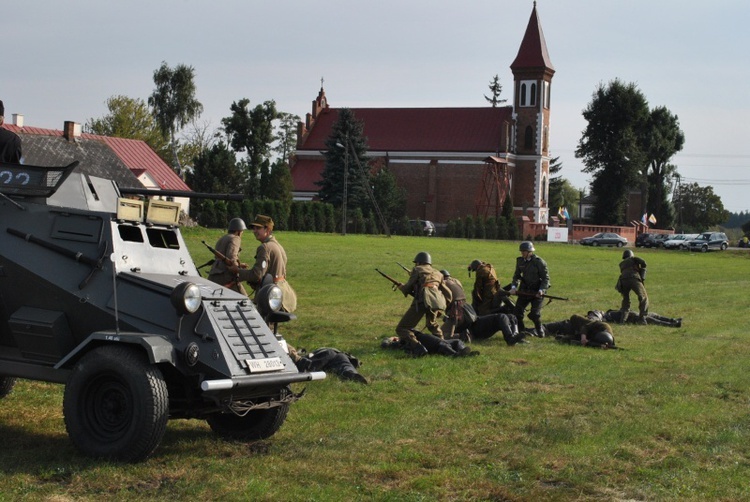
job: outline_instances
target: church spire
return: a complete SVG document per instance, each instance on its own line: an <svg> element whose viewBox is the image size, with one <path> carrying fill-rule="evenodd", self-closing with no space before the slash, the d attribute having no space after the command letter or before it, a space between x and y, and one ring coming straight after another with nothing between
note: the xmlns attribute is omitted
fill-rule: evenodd
<svg viewBox="0 0 750 502"><path fill-rule="evenodd" d="M544 36L537 12L535 0L528 25L516 58L513 62L510 67L514 71L524 69L542 69L554 75L554 70L548 52Z"/></svg>

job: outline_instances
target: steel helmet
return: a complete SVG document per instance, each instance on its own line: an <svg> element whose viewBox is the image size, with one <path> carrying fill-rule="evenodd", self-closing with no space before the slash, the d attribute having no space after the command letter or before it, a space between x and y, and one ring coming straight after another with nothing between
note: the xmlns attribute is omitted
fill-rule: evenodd
<svg viewBox="0 0 750 502"><path fill-rule="evenodd" d="M448 270L443 269L439 271L444 277L445 278L449 278L450 276L450 274Z"/></svg>
<svg viewBox="0 0 750 502"><path fill-rule="evenodd" d="M413 261L415 263L420 263L431 264L432 261L429 253L422 251L424 252L419 252L415 257Z"/></svg>
<svg viewBox="0 0 750 502"><path fill-rule="evenodd" d="M634 255L633 251L631 250L626 250L623 252L622 259L632 258Z"/></svg>
<svg viewBox="0 0 750 502"><path fill-rule="evenodd" d="M534 252L535 250L533 243L530 241L524 241L520 244L519 249L519 251L523 251Z"/></svg>
<svg viewBox="0 0 750 502"><path fill-rule="evenodd" d="M242 218L237 217L230 220L228 227L228 232L243 231L247 229L245 222Z"/></svg>
<svg viewBox="0 0 750 502"><path fill-rule="evenodd" d="M482 263L480 260L476 259L477 260L474 260L469 264L468 269L470 271L476 271Z"/></svg>
<svg viewBox="0 0 750 502"><path fill-rule="evenodd" d="M615 343L613 335L607 331L602 331L595 334L592 339L592 345L606 347L614 347Z"/></svg>

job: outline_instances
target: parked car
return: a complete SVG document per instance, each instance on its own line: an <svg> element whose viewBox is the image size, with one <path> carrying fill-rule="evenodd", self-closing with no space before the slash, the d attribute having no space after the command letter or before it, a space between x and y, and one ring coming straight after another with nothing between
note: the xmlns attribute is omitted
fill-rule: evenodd
<svg viewBox="0 0 750 502"><path fill-rule="evenodd" d="M579 241L581 245L599 246L612 246L621 247L627 245L628 243L627 239L615 233L604 232L602 233L598 233L593 236L583 238Z"/></svg>
<svg viewBox="0 0 750 502"><path fill-rule="evenodd" d="M688 241L688 246L691 251L695 251L706 252L713 249L724 250L728 247L729 243L726 234L722 232L704 232L695 239Z"/></svg>
<svg viewBox="0 0 750 502"><path fill-rule="evenodd" d="M435 235L435 226L432 221L426 220L416 219L418 220L409 220L409 224L413 233L416 235L420 235L431 236Z"/></svg>
<svg viewBox="0 0 750 502"><path fill-rule="evenodd" d="M687 248L687 241L697 238L698 234L674 234L668 239L663 242L663 247L666 249L678 249L683 250Z"/></svg>
<svg viewBox="0 0 750 502"><path fill-rule="evenodd" d="M674 235L672 234L656 234L652 242L652 247L661 248L665 247L664 246L665 241L669 239Z"/></svg>
<svg viewBox="0 0 750 502"><path fill-rule="evenodd" d="M635 244L636 247L653 247L654 240L657 234L649 233L641 233L636 237Z"/></svg>

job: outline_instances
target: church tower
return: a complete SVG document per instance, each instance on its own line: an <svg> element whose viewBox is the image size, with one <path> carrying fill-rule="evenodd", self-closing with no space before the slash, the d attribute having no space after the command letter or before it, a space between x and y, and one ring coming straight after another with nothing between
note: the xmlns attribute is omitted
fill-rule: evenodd
<svg viewBox="0 0 750 502"><path fill-rule="evenodd" d="M534 2L533 10L517 55L510 67L514 76L514 95L513 104L515 128L514 134L516 159L512 183L512 199L516 209L526 209L525 217L533 213L532 220L541 223L546 223L550 215L548 204L549 190L549 136L551 81L555 71L552 65Z"/></svg>

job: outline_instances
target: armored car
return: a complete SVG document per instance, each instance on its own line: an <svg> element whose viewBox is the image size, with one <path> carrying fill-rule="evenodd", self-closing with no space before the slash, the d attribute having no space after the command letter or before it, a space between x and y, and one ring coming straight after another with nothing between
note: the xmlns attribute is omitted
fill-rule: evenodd
<svg viewBox="0 0 750 502"><path fill-rule="evenodd" d="M323 373L299 373L276 326L294 316L280 312L280 290L271 284L257 294L255 301L200 276L178 228L179 203L128 197L114 182L77 172L76 163L60 168L0 164L0 398L11 392L17 377L64 384L63 410L66 429L74 445L87 456L130 462L148 458L160 444L170 417L205 420L216 434L229 439L251 440L271 437L283 424L291 404L300 397L290 386L294 383L325 378Z"/></svg>

